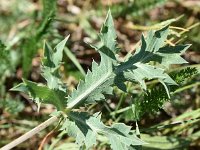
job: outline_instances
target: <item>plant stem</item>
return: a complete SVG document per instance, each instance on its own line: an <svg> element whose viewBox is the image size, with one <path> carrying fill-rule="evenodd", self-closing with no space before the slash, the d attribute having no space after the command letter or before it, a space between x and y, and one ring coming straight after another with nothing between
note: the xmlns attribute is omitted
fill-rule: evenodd
<svg viewBox="0 0 200 150"><path fill-rule="evenodd" d="M44 129L53 123L58 120L58 117L56 116L54 116L50 118L36 127L31 130L20 137L16 139L10 143L1 148L0 150L9 150L13 148L21 143L25 141L31 137L38 133L42 130Z"/></svg>
<svg viewBox="0 0 200 150"><path fill-rule="evenodd" d="M173 93L173 94L178 93L191 88L195 86L199 86L200 84L200 82L196 82L196 83L191 84L178 89L174 92Z"/></svg>
<svg viewBox="0 0 200 150"><path fill-rule="evenodd" d="M170 70L168 73L175 71L184 69L188 67L193 68L200 68L200 64L194 64L192 65L182 66L171 69Z"/></svg>

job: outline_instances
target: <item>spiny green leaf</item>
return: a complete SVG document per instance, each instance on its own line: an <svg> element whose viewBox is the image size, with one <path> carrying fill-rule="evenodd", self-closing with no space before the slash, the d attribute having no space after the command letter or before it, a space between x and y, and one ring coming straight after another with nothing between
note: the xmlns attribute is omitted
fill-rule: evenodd
<svg viewBox="0 0 200 150"><path fill-rule="evenodd" d="M96 144L96 136L94 132L92 132L91 128L86 124L86 120L89 119L89 115L86 113L70 112L69 117L69 119L66 119L63 124L61 128L61 130L65 130L68 134L70 136L74 137L76 140L76 144L80 145L78 146L86 145L86 148L89 148Z"/></svg>
<svg viewBox="0 0 200 150"><path fill-rule="evenodd" d="M130 134L131 127L127 126L124 124L120 123L116 123L109 127L105 125L100 121L101 117L98 112L92 116L89 116L88 114L84 112L80 113L76 112L72 112L68 114L69 118L64 123L62 127L62 130L66 130L67 133L72 136L76 138L76 143L80 146L84 144L85 142L87 150L89 148L96 143L96 136L99 134L103 135L107 137L111 146L113 150L128 150L131 145L141 145L145 144L145 143L134 135Z"/></svg>
<svg viewBox="0 0 200 150"><path fill-rule="evenodd" d="M157 52L160 48L164 46L164 43L167 38L168 34L169 34L169 30L168 26L166 26L160 29L161 30L154 31L152 30L148 32L146 39L146 43L147 45L146 50L150 52Z"/></svg>
<svg viewBox="0 0 200 150"><path fill-rule="evenodd" d="M158 62L162 65L163 65L168 68L170 66L168 65L175 64L180 64L189 63L179 55L183 54L190 46L191 45L180 45L176 46L166 46L162 48L161 47L157 53L157 55L161 56L162 58L161 62Z"/></svg>
<svg viewBox="0 0 200 150"><path fill-rule="evenodd" d="M50 89L46 86L41 84L37 84L35 83L24 79L24 82L11 89L11 90L15 91L19 91L27 93L33 99L37 102L39 101L40 102L48 104L52 104L59 110L63 110L67 100L66 99L66 94L62 91L54 89Z"/></svg>
<svg viewBox="0 0 200 150"><path fill-rule="evenodd" d="M43 49L44 49L44 55L42 61L42 65L50 68L55 68L55 64L53 62L53 57L52 59L53 51L49 44L45 41Z"/></svg>
<svg viewBox="0 0 200 150"><path fill-rule="evenodd" d="M114 24L112 16L110 10L109 10L107 14L107 16L105 22L102 27L100 32L100 36L103 47L104 46L111 50L115 55L118 49L116 47L117 43L116 42L116 38L117 38L114 26Z"/></svg>
<svg viewBox="0 0 200 150"><path fill-rule="evenodd" d="M69 34L66 38L56 45L55 50L52 50L48 43L46 41L44 44L44 57L42 63L43 61L43 66L45 66L53 69L57 69L59 67L62 60L63 55L63 51L66 43L69 37Z"/></svg>
<svg viewBox="0 0 200 150"><path fill-rule="evenodd" d="M121 72L121 76L124 76L124 80L132 81L133 82L134 80L140 83L141 87L146 90L145 79L157 79L162 83L166 90L168 94L168 96L170 95L169 86L172 85L176 85L176 83L172 80L170 76L165 73L163 68L160 67L162 66L155 66L150 65L151 60L152 61L160 63L163 66L167 66L170 64L181 64L186 62L181 58L180 54L185 51L188 47L188 45L185 46L163 47L167 38L167 36L169 33L168 26L165 27L157 31L152 31L148 32L147 37L142 36L142 43L141 47L137 49L135 55L131 56L127 61L118 66L117 72ZM177 62L178 59L181 62Z"/></svg>
<svg viewBox="0 0 200 150"><path fill-rule="evenodd" d="M105 21L102 27L99 35L101 40L100 45L98 46L92 46L92 45L90 46L94 48L100 53L101 57L101 63L105 63L103 64L109 68L111 68L113 67L113 63L117 64L115 55L119 50L119 48L117 46L116 38L117 38L114 26L114 24L112 16L110 10L109 10L107 14L107 16Z"/></svg>
<svg viewBox="0 0 200 150"><path fill-rule="evenodd" d="M114 75L112 71L112 68L107 68L107 66L103 63L102 62L99 66L96 62L93 62L92 65L92 73L89 69L88 71L85 78L85 81L80 81L77 87L68 98L68 102L67 107L69 108L73 108L81 105L82 104L93 103L100 100L105 99L104 95L102 94L112 94L112 89L111 84L113 84L113 77Z"/></svg>
<svg viewBox="0 0 200 150"><path fill-rule="evenodd" d="M66 86L61 80L61 78L59 74L59 68L62 60L64 47L69 37L70 36L68 36L56 46L55 51L53 51L51 47L45 42L44 47L44 57L42 60L42 66L41 68L42 72L42 76L46 79L47 83L47 86L38 84L35 83L24 79L22 83L11 89L11 90L24 92L30 95L31 98L39 105L41 102L49 104L53 104L58 110L64 110L66 105L67 100L66 95L67 97L67 91Z"/></svg>
<svg viewBox="0 0 200 150"><path fill-rule="evenodd" d="M10 91L16 91L23 92L28 94L29 91L26 85L22 82L23 83L21 83L10 89Z"/></svg>
<svg viewBox="0 0 200 150"><path fill-rule="evenodd" d="M47 80L47 84L50 89L58 89L64 91L62 92L66 92L66 89L65 84L63 84L60 78L59 72L59 68L62 60L64 47L69 37L68 35L65 39L58 44L57 45L55 48L55 51L52 50L50 46L49 46L47 42L45 42L44 47L44 57L42 61L42 69L41 67L43 77Z"/></svg>
<svg viewBox="0 0 200 150"><path fill-rule="evenodd" d="M42 76L46 79L48 88L53 89L58 89L64 92L67 92L67 90L66 86L61 80L59 76L58 72L55 71L54 73L51 69L44 67L42 70Z"/></svg>
<svg viewBox="0 0 200 150"><path fill-rule="evenodd" d="M58 44L57 44L55 48L56 50L53 54L52 56L53 62L55 66L59 66L60 62L61 63L63 56L63 51L66 43L69 37L69 34L65 39Z"/></svg>
<svg viewBox="0 0 200 150"><path fill-rule="evenodd" d="M130 126L126 126L125 124L121 123L116 123L109 127L105 125L100 121L101 117L97 112L95 115L94 113L94 117L89 118L87 122L86 120L87 123L93 131L94 133L94 131L99 134L102 134L108 138L110 145L111 143L111 148L114 150L129 150L130 147L136 145L140 145L147 144L141 140L135 135L130 134L131 128Z"/></svg>
<svg viewBox="0 0 200 150"><path fill-rule="evenodd" d="M144 79L149 79L147 80L156 79L154 78L160 79L166 81L166 83L172 84L176 85L176 84L170 77L170 76L165 73L164 74L164 69L160 68L157 68L153 66L147 64L137 63L134 66L135 68L131 70L129 70L125 72L124 73L124 77L129 81L133 81L131 82L137 81L141 84L142 88L146 90L146 85L144 81Z"/></svg>
<svg viewBox="0 0 200 150"><path fill-rule="evenodd" d="M115 73L114 75L113 68L113 61L117 62L115 56L117 48L116 47L116 35L115 31L112 17L110 11L109 11L105 22L101 30L100 35L102 45L99 47L92 46L100 53L101 57L101 61L99 65L95 62L92 63L92 73L89 69L85 77L85 81L80 81L77 87L68 98L68 102L67 107L69 108L73 108L81 105L82 104L93 103L97 101L105 99L104 93L105 94L112 94L112 89L111 85L113 84Z"/></svg>

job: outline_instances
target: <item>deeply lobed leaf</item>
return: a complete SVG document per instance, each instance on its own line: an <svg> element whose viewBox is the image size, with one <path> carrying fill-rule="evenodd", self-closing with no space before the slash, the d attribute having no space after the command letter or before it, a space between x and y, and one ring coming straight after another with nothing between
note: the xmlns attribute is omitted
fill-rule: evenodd
<svg viewBox="0 0 200 150"><path fill-rule="evenodd" d="M69 37L68 35L67 37L56 46L55 50L52 50L50 46L46 43L44 45L44 57L42 61L42 66L41 68L43 77L45 78L47 82L47 86L42 84L38 84L34 82L30 81L24 79L22 83L15 87L10 90L16 91L19 91L27 93L39 106L41 104L39 103L53 104L57 109L58 110L64 110L67 102L67 97L66 99L67 93L65 84L61 81L61 78L59 74L59 68L62 60L64 47Z"/></svg>
<svg viewBox="0 0 200 150"><path fill-rule="evenodd" d="M186 63L186 61L179 55L181 54L189 47L188 45L171 47L167 46L163 47L165 44L165 40L167 39L167 35L169 34L168 26L156 31L150 31L145 39L143 35L142 37L142 46L137 49L135 54L131 56L128 60L124 62L119 65L116 71L123 76L123 81L139 82L142 88L146 90L145 80L158 79L164 86L167 92L169 97L170 93L169 86L172 85L177 85L175 81L167 74L165 72L165 67L167 67L172 64L179 64ZM152 65L151 64L152 61L160 63L160 66Z"/></svg>
<svg viewBox="0 0 200 150"><path fill-rule="evenodd" d="M70 108L74 108L83 104L93 103L97 101L105 99L104 93L105 94L112 94L112 88L111 86L114 82L114 77L115 75L113 71L113 62L117 62L116 61L115 55L117 51L116 44L116 35L114 27L113 19L112 18L110 10L107 15L106 20L101 30L100 34L101 42L101 46L99 47L92 46L100 53L101 57L101 61L99 65L95 62L92 63L92 71L88 70L88 71L85 77L85 81L80 81L77 87L68 98L68 102L67 107Z"/></svg>
<svg viewBox="0 0 200 150"><path fill-rule="evenodd" d="M142 145L146 143L144 142L137 137L135 136L137 135L130 134L131 127L121 123L116 123L109 127L105 125L100 121L101 117L102 116L98 113L97 113L92 116L91 116L84 112L80 113L76 112L72 112L68 114L69 118L70 119L66 119L61 129L66 131L69 135L75 137L76 139L76 143L80 146L82 146L85 142L86 146L86 149L88 149L95 144L96 144L96 136L99 134L103 135L107 137L111 146L113 150L127 150L131 147L129 146L138 145Z"/></svg>

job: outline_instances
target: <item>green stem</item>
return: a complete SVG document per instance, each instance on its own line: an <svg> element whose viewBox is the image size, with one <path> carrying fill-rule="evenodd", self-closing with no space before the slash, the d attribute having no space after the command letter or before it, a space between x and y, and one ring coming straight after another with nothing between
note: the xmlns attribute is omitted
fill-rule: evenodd
<svg viewBox="0 0 200 150"><path fill-rule="evenodd" d="M191 84L178 89L174 92L172 93L174 94L178 93L191 88L195 86L196 86L200 85L200 82L196 82L198 83Z"/></svg>
<svg viewBox="0 0 200 150"><path fill-rule="evenodd" d="M200 64L194 64L192 65L182 66L171 69L169 72L171 72L184 69L189 67L192 68L200 68Z"/></svg>
<svg viewBox="0 0 200 150"><path fill-rule="evenodd" d="M132 106L129 106L118 110L111 113L109 114L112 116L126 111L132 109Z"/></svg>
<svg viewBox="0 0 200 150"><path fill-rule="evenodd" d="M122 103L123 103L126 96L126 93L122 93L122 94L118 103L115 110L117 111L120 107Z"/></svg>

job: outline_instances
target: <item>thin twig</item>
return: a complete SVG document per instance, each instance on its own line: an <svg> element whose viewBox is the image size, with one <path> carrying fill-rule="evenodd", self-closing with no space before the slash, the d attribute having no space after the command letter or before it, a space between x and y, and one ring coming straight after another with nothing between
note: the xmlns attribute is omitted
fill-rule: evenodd
<svg viewBox="0 0 200 150"><path fill-rule="evenodd" d="M58 117L54 116L50 118L36 127L31 130L20 137L16 139L10 143L1 148L0 150L9 150L13 148L21 143L25 141L36 134L39 133L39 132L47 127L58 120Z"/></svg>
<svg viewBox="0 0 200 150"><path fill-rule="evenodd" d="M38 150L42 150L44 146L44 145L47 141L50 136L51 135L55 132L55 128L47 134L43 139L38 149Z"/></svg>
<svg viewBox="0 0 200 150"><path fill-rule="evenodd" d="M59 122L54 129L47 134L43 139L38 149L38 150L42 150L44 145L50 136L51 135L57 130L60 125L60 124L62 120L63 119L59 120Z"/></svg>

